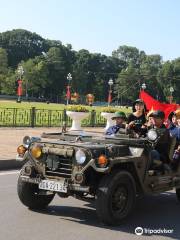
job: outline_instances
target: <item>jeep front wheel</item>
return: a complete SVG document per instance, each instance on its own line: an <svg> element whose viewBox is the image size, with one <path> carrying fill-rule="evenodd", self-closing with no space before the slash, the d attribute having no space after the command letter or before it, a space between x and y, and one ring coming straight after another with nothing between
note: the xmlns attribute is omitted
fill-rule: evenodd
<svg viewBox="0 0 180 240"><path fill-rule="evenodd" d="M136 191L135 182L132 176L129 172L124 171L113 173L112 174L104 177L103 177L99 185L97 193L96 208L97 214L101 221L107 224L112 225L116 225L118 224L129 215L135 203L136 195Z"/></svg>
<svg viewBox="0 0 180 240"><path fill-rule="evenodd" d="M23 204L31 209L42 209L46 207L53 199L55 194L47 195L39 195L39 191L38 186L37 184L27 183L28 182L23 182L20 176L19 177L17 186L17 190L19 198Z"/></svg>

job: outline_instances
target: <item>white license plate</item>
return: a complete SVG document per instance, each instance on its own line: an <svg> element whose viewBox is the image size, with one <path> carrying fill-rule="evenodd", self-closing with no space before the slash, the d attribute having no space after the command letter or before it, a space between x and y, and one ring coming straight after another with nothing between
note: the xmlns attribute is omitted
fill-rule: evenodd
<svg viewBox="0 0 180 240"><path fill-rule="evenodd" d="M39 189L47 190L52 191L61 192L65 192L66 194L67 190L67 185L66 185L64 180L58 181L42 180L39 184Z"/></svg>

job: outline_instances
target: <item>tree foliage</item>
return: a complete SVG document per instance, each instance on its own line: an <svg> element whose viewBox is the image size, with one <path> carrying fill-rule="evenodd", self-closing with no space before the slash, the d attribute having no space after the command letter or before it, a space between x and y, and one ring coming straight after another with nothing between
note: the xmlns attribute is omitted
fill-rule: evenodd
<svg viewBox="0 0 180 240"><path fill-rule="evenodd" d="M114 81L113 90L113 99L125 104L133 101L138 95L142 83L146 83L148 92L156 98L162 101L167 101L170 94L170 86L174 89L173 95L175 100L179 103L180 99L179 93L180 89L180 58L170 61L163 62L161 56L157 54L153 55L148 55L143 51L131 46L121 46L112 52L112 56L108 56L98 53L90 53L87 49L82 49L78 51L73 51L71 44L63 45L61 41L45 39L39 35L23 29L18 29L0 33L0 94L16 94L16 89L15 82L18 76L17 71L18 66L22 65L24 69L23 82L24 96L26 92L30 96L38 97L42 96L55 101L57 98L62 100L65 98L66 88L68 83L67 76L68 73L72 73L71 92L77 92L82 96L91 93L95 95L95 100L103 101L107 101L109 87L108 82L111 77Z"/></svg>
<svg viewBox="0 0 180 240"><path fill-rule="evenodd" d="M20 61L25 60L27 60L41 54L43 52L41 51L46 51L47 47L45 43L46 43L44 39L35 33L32 33L26 30L18 29L10 31L9 31L2 33L0 33L0 47L5 49L7 51L8 57L8 62L9 66L14 67L16 67Z"/></svg>

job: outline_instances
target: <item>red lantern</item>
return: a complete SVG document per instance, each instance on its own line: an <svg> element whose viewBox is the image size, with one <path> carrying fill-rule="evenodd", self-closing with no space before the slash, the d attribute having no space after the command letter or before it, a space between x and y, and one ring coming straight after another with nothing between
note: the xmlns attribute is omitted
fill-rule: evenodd
<svg viewBox="0 0 180 240"><path fill-rule="evenodd" d="M77 102L79 98L79 94L75 92L76 93L72 94L71 99L72 101Z"/></svg>

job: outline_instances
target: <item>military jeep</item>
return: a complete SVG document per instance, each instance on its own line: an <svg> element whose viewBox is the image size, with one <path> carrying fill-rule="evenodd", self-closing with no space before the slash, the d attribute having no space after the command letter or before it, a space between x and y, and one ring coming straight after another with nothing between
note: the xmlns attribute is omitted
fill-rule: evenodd
<svg viewBox="0 0 180 240"><path fill-rule="evenodd" d="M138 195L153 194L171 190L175 188L178 200L180 200L180 167L179 165L174 169L170 171L163 171L160 169L151 169L150 151L155 147L160 138L161 133L153 129L148 131L147 138L141 138L135 139L126 134L122 133L112 136L106 136L102 134L88 133L83 134L74 132L47 134L42 134L43 139L25 136L22 145L17 148L18 153L17 159L26 161L20 172L17 188L19 198L23 204L31 209L41 209L46 207L53 199L56 193L61 197L65 198L71 196L85 200L90 197L95 199L97 215L102 222L111 225L118 224L131 213ZM174 139L169 144L169 154L171 159L174 149Z"/></svg>

